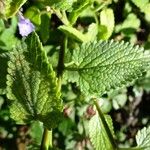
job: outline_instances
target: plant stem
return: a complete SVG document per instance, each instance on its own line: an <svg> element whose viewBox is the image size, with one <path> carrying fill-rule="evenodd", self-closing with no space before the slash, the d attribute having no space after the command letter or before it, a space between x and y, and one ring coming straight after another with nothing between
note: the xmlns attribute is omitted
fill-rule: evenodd
<svg viewBox="0 0 150 150"><path fill-rule="evenodd" d="M103 114L98 103L96 99L94 97L94 103L98 112L100 118L104 126L106 132L109 140L112 146L113 150L117 150L118 148L115 142L112 134L105 119Z"/></svg>
<svg viewBox="0 0 150 150"><path fill-rule="evenodd" d="M64 68L64 61L65 51L67 48L68 41L68 37L65 36L64 39L63 45L61 47L59 54L59 58L57 70L58 84L59 87L58 90L61 90L61 82Z"/></svg>
<svg viewBox="0 0 150 150"><path fill-rule="evenodd" d="M52 130L49 131L49 130L45 128L43 134L41 145L40 150L48 150L50 146L52 149Z"/></svg>

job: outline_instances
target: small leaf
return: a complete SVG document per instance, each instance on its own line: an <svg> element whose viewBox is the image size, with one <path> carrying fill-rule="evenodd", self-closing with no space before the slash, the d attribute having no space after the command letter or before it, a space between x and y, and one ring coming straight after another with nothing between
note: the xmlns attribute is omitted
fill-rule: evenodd
<svg viewBox="0 0 150 150"><path fill-rule="evenodd" d="M24 15L26 19L27 18L30 19L34 24L39 25L41 24L41 15L40 11L37 7L33 7L33 6L29 8L28 8Z"/></svg>
<svg viewBox="0 0 150 150"><path fill-rule="evenodd" d="M96 23L93 23L89 25L87 33L84 35L87 37L88 41L94 41L95 40L98 33L98 28Z"/></svg>
<svg viewBox="0 0 150 150"><path fill-rule="evenodd" d="M21 7L27 0L0 0L0 17L7 18L9 18L16 14L17 12Z"/></svg>
<svg viewBox="0 0 150 150"><path fill-rule="evenodd" d="M70 21L72 25L74 24L81 13L91 4L91 0L76 0L78 1L74 3L72 12L70 13L69 18Z"/></svg>
<svg viewBox="0 0 150 150"><path fill-rule="evenodd" d="M39 40L38 36L33 32L22 44L18 45L15 49L11 54L10 60L8 63L7 87L7 96L10 101L10 109L11 117L18 123L24 124L33 120L38 120L43 122L44 126L50 129L56 126L60 119L62 108L62 102L60 98L60 92L58 91L57 80L55 73L52 68L48 61L46 54Z"/></svg>
<svg viewBox="0 0 150 150"><path fill-rule="evenodd" d="M96 115L92 117L89 123L89 131L90 139L95 149L96 150L113 150L107 134L105 130L104 126L99 116L98 115L97 113ZM112 120L110 116L109 115L105 115L105 119L113 135L114 135L113 126Z"/></svg>
<svg viewBox="0 0 150 150"><path fill-rule="evenodd" d="M140 25L140 21L134 13L130 13L126 18L123 23L116 25L115 29L116 31L114 32L118 32L117 33L121 31L124 33L128 33L129 31L128 32L129 28L132 32L133 29L134 32L139 29Z"/></svg>
<svg viewBox="0 0 150 150"><path fill-rule="evenodd" d="M43 127L41 123L36 121L31 124L30 133L31 138L32 136L33 142L34 144L39 145L41 144L42 137L43 131Z"/></svg>
<svg viewBox="0 0 150 150"><path fill-rule="evenodd" d="M59 25L59 30L60 30L66 34L67 36L72 38L80 42L86 42L88 39L86 36L76 29L70 26L62 25L60 27Z"/></svg>
<svg viewBox="0 0 150 150"><path fill-rule="evenodd" d="M138 132L136 136L136 140L138 147L142 148L144 150L150 150L150 125L147 129L145 126L142 130L138 131Z"/></svg>
<svg viewBox="0 0 150 150"><path fill-rule="evenodd" d="M74 1L75 0L43 0L42 2L49 6L53 7L57 9L63 10L67 10L71 8Z"/></svg>
<svg viewBox="0 0 150 150"><path fill-rule="evenodd" d="M103 9L105 10L101 11L100 16L100 20L101 24L100 22L99 33L99 38L101 39L105 39L105 40L107 39L112 35L114 27L115 22L114 21L114 14L112 9L108 8L109 9Z"/></svg>
<svg viewBox="0 0 150 150"><path fill-rule="evenodd" d="M50 28L49 30L50 26L50 21L51 15L50 15L47 13L43 13L41 16L41 20L40 31L40 35L43 42L43 43L47 43L46 42L49 38L50 32Z"/></svg>
<svg viewBox="0 0 150 150"><path fill-rule="evenodd" d="M15 45L18 40L16 36L15 38L15 34L17 27L17 19L18 18L14 17L10 19L11 24L10 24L9 28L8 28L4 26L4 27L1 32L0 35L0 43L1 41L0 45L0 49L2 49L2 51L7 51L12 50L12 47L15 46Z"/></svg>
<svg viewBox="0 0 150 150"><path fill-rule="evenodd" d="M66 66L66 69L69 75L68 77L69 81L71 77L75 76L74 81L76 81L79 86L84 93L88 95L89 94L94 94L98 93L101 95L113 89L114 89L127 85L133 81L143 75L141 74L146 71L146 70L149 66L150 61L150 56L147 54L143 52L143 48L139 48L139 46L134 46L128 43L123 42L107 41L100 41L98 42L86 43L82 44L79 48L75 49L72 58L74 65L71 66L67 68ZM74 74L75 75L70 75L70 74Z"/></svg>

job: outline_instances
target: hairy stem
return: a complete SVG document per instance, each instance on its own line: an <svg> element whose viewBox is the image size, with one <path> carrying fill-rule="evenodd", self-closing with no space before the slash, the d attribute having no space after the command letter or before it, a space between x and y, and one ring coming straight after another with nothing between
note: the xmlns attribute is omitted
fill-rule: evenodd
<svg viewBox="0 0 150 150"><path fill-rule="evenodd" d="M118 148L115 142L112 134L105 119L103 113L102 113L99 105L96 99L94 99L94 103L98 112L100 118L104 126L106 132L109 140L112 146L113 150L117 150Z"/></svg>
<svg viewBox="0 0 150 150"><path fill-rule="evenodd" d="M49 131L49 130L45 128L43 134L41 145L40 150L48 150L50 146L51 149L52 147L52 130Z"/></svg>

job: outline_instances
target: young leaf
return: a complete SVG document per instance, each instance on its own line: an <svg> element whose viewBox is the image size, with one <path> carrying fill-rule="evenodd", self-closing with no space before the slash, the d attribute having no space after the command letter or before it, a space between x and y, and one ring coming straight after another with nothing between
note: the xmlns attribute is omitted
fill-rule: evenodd
<svg viewBox="0 0 150 150"><path fill-rule="evenodd" d="M16 14L17 12L21 7L27 0L0 0L0 17L7 18L9 18Z"/></svg>
<svg viewBox="0 0 150 150"><path fill-rule="evenodd" d="M24 15L26 19L27 18L30 19L34 24L39 25L41 24L41 13L39 9L37 7L33 6L29 8L28 8Z"/></svg>
<svg viewBox="0 0 150 150"><path fill-rule="evenodd" d="M98 27L96 23L93 23L89 25L87 33L84 35L86 36L88 40L86 41L94 41L95 40L98 33Z"/></svg>
<svg viewBox="0 0 150 150"><path fill-rule="evenodd" d="M90 139L95 149L96 150L113 150L112 146L110 142L107 134L104 127L102 122L99 116L98 115L97 113L96 115L92 117L89 123L89 133ZM112 120L110 116L109 115L105 115L105 119L113 135L114 135L113 126Z"/></svg>
<svg viewBox="0 0 150 150"><path fill-rule="evenodd" d="M50 21L51 15L50 15L47 13L42 13L41 18L40 32L40 36L44 44L45 43L46 43L49 38L50 32L49 27L50 29Z"/></svg>
<svg viewBox="0 0 150 150"><path fill-rule="evenodd" d="M11 52L10 60L8 63L7 87L7 96L10 101L10 109L11 117L19 123L26 123L32 120L38 120L42 122L48 129L55 127L60 119L62 108L62 102L60 98L60 91L58 91L56 75L48 61L48 59L39 40L38 36L33 32L22 44L18 45L12 53Z"/></svg>
<svg viewBox="0 0 150 150"><path fill-rule="evenodd" d="M136 140L138 147L142 148L144 150L150 150L150 125L147 129L145 126L142 130L138 131L138 132L136 136Z"/></svg>
<svg viewBox="0 0 150 150"><path fill-rule="evenodd" d="M121 32L125 33L125 30L128 34L127 30L128 32L130 29L130 32L132 28L133 32L138 30L140 26L140 21L137 16L133 13L131 13L125 18L127 19L123 20L125 21L120 24L116 25L115 30L116 33L123 31Z"/></svg>
<svg viewBox="0 0 150 150"><path fill-rule="evenodd" d="M66 34L67 36L72 38L80 42L86 42L88 40L87 36L86 36L76 29L70 26L62 25L60 27L59 25L59 30L60 30Z"/></svg>
<svg viewBox="0 0 150 150"><path fill-rule="evenodd" d="M73 7L73 11L70 13L69 18L70 21L72 25L74 24L81 13L82 12L91 4L91 0L76 0L78 1L74 3Z"/></svg>
<svg viewBox="0 0 150 150"><path fill-rule="evenodd" d="M11 24L10 24L9 28L7 27L3 27L5 28L1 31L0 36L0 49L2 49L2 51L7 51L12 50L12 47L16 45L17 41L19 41L15 35L17 27L17 17L14 17L10 19Z"/></svg>
<svg viewBox="0 0 150 150"><path fill-rule="evenodd" d="M73 4L74 0L45 0L41 1L43 2L47 5L48 5L57 9L64 10L69 10L67 9L71 8L72 4Z"/></svg>
<svg viewBox="0 0 150 150"><path fill-rule="evenodd" d="M87 94L94 94L98 93L101 95L110 90L127 85L134 80L141 76L143 72L145 72L150 62L149 60L150 58L146 53L143 53L143 48L139 48L139 46L134 46L128 43L122 42L116 42L112 40L113 41L102 41L82 44L79 48L75 49L72 58L74 65L73 65L65 69L68 70L67 74L69 74L68 78L69 78L75 76L74 81L76 81L79 86L80 86L81 90L82 91Z"/></svg>
<svg viewBox="0 0 150 150"><path fill-rule="evenodd" d="M112 9L108 8L109 9L103 9L105 10L101 11L100 16L100 21L101 23L99 29L100 33L99 31L99 38L101 39L105 39L105 40L109 38L112 34L114 27L115 22L114 21L114 14Z"/></svg>

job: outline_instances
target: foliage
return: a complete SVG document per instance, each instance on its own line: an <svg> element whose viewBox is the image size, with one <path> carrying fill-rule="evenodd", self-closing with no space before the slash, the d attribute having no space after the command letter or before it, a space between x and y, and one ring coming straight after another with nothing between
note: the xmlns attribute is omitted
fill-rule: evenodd
<svg viewBox="0 0 150 150"><path fill-rule="evenodd" d="M103 124L98 115L96 115L90 120L89 127L89 133L92 143L94 146L96 150L102 149L103 150L108 149L112 149L112 145L111 145L110 141L109 141L107 136L108 136L103 125ZM112 132L113 134L113 127L111 117L106 115L105 117L106 121L108 124L108 125Z"/></svg>
<svg viewBox="0 0 150 150"><path fill-rule="evenodd" d="M142 148L142 149L147 150L150 148L150 141L149 143L150 137L150 127L146 128L141 129L143 130L138 131L137 135L136 136L137 145Z"/></svg>
<svg viewBox="0 0 150 150"><path fill-rule="evenodd" d="M74 79L80 87L83 92L89 94L99 93L99 95L101 95L110 90L115 88L120 87L125 84L142 75L142 72L144 72L149 63L149 57L147 54L143 54L143 49L138 48L123 42L105 41L101 41L99 42L85 43L79 48L74 51L72 61L73 59L74 65L75 66L66 69L74 72L75 79Z"/></svg>
<svg viewBox="0 0 150 150"><path fill-rule="evenodd" d="M149 19L150 13L149 8L150 4L149 0L129 0L125 1L113 0L41 0L34 1L18 0L0 0L0 95L0 122L2 122L0 129L0 149L12 149L11 142L15 149L65 149L67 150L74 149L78 150L85 149L89 150L94 149L98 150L129 149L150 150L149 133L149 99L150 79L149 75L150 61L150 36Z"/></svg>
<svg viewBox="0 0 150 150"><path fill-rule="evenodd" d="M20 124L34 120L38 120L44 123L44 125L49 129L55 127L59 118L60 113L62 109L62 103L60 97L60 93L56 84L57 79L53 70L50 64L48 63L47 58L40 42L37 35L34 33L25 40L25 44L21 42L21 45L16 46L15 50L10 54L10 59L8 62L7 88L7 97L11 102L10 109L11 117L15 120ZM55 117L56 114L57 120Z"/></svg>

